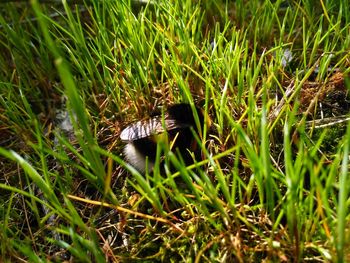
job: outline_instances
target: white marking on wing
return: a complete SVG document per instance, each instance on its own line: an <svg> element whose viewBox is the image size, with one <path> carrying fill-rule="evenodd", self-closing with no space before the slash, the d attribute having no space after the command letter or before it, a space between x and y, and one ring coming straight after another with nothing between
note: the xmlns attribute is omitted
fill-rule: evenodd
<svg viewBox="0 0 350 263"><path fill-rule="evenodd" d="M123 130L120 135L121 140L126 141L132 141L148 137L152 135L163 133L163 132L183 127L188 126L180 123L173 119L164 119L164 128L163 125L162 117L158 116L147 120L139 121L130 125Z"/></svg>
<svg viewBox="0 0 350 263"><path fill-rule="evenodd" d="M140 172L144 173L146 169L146 163L148 168L148 172L150 172L153 170L154 164L153 162L149 160L147 161L146 157L137 149L133 143L127 143L124 149L125 160L136 169Z"/></svg>

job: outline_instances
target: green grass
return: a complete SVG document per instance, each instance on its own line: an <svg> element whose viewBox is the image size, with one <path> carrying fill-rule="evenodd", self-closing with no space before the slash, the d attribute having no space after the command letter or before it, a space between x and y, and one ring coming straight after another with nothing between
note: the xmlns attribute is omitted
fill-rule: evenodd
<svg viewBox="0 0 350 263"><path fill-rule="evenodd" d="M350 4L346 1L303 0L295 1L155 1L142 5L132 1L88 1L79 4L43 3L34 0L29 3L0 3L0 195L0 261L8 262L24 260L36 262L71 260L86 262L123 261L181 261L192 262L307 261L345 262L350 260L350 217L349 160L350 122L336 122L349 114L349 90ZM166 145L158 145L165 155L166 170L155 168L153 173L143 175L122 160L123 143L119 139L120 130L131 122L147 117L154 111L179 102L201 105L212 121L212 125L202 127L203 136L198 138L205 158L186 168L180 157ZM74 130L66 131L62 126L62 113L69 116ZM320 126L309 122L331 117L329 126ZM292 55L292 60L284 65L287 49ZM175 171L166 168L172 165Z"/></svg>

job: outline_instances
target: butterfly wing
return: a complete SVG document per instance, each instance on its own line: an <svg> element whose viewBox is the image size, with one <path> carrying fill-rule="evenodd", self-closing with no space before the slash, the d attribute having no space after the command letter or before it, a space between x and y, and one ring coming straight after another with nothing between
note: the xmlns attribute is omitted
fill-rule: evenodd
<svg viewBox="0 0 350 263"><path fill-rule="evenodd" d="M142 120L134 123L125 128L121 133L120 138L124 141L133 141L145 138L150 136L155 135L162 133L166 131L175 130L173 129L188 127L188 124L184 124L172 118L169 118L169 116L165 116L164 121L161 116L156 116L147 120Z"/></svg>

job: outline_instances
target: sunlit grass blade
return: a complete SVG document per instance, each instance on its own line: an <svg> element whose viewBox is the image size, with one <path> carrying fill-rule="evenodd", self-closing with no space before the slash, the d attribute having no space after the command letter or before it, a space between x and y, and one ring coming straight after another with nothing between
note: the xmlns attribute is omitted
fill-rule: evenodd
<svg viewBox="0 0 350 263"><path fill-rule="evenodd" d="M69 101L69 106L72 110L70 117L75 129L77 137L85 155L90 163L90 167L94 172L98 180L102 185L104 174L104 168L99 155L95 151L91 150L96 143L96 139L92 135L90 128L89 122L87 117L86 108L79 94L67 62L65 60L60 53L60 50L56 46L53 41L46 23L45 20L51 20L42 13L39 3L33 0L32 4L38 18L39 23L45 39L50 50L55 58L55 63L63 84L65 87L65 91ZM82 134L79 131L81 128Z"/></svg>
<svg viewBox="0 0 350 263"><path fill-rule="evenodd" d="M337 258L338 262L344 262L346 257L348 256L344 255L346 235L345 237L346 230L347 224L346 226L347 220L347 211L349 210L348 205L346 205L349 195L350 190L349 187L349 160L350 130L350 123L348 123L346 136L344 140L343 156L342 160L340 173L339 177L339 195L338 197L339 201L337 209L337 241L336 239Z"/></svg>

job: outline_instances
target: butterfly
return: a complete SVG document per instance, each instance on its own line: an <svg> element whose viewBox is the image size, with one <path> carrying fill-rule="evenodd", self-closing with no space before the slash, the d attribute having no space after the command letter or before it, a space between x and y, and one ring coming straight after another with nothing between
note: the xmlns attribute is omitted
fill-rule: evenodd
<svg viewBox="0 0 350 263"><path fill-rule="evenodd" d="M130 164L140 172L143 173L152 171L155 163L158 144L159 142L168 143L169 149L179 152L186 165L193 163L193 156L197 159L201 157L201 152L194 134L195 132L199 137L204 123L204 116L202 111L197 107L193 107L194 112L190 104L182 103L172 105L165 111L163 115L157 115L145 120L141 120L133 123L128 126L121 132L120 137L122 141L127 142L123 150L126 162Z"/></svg>

